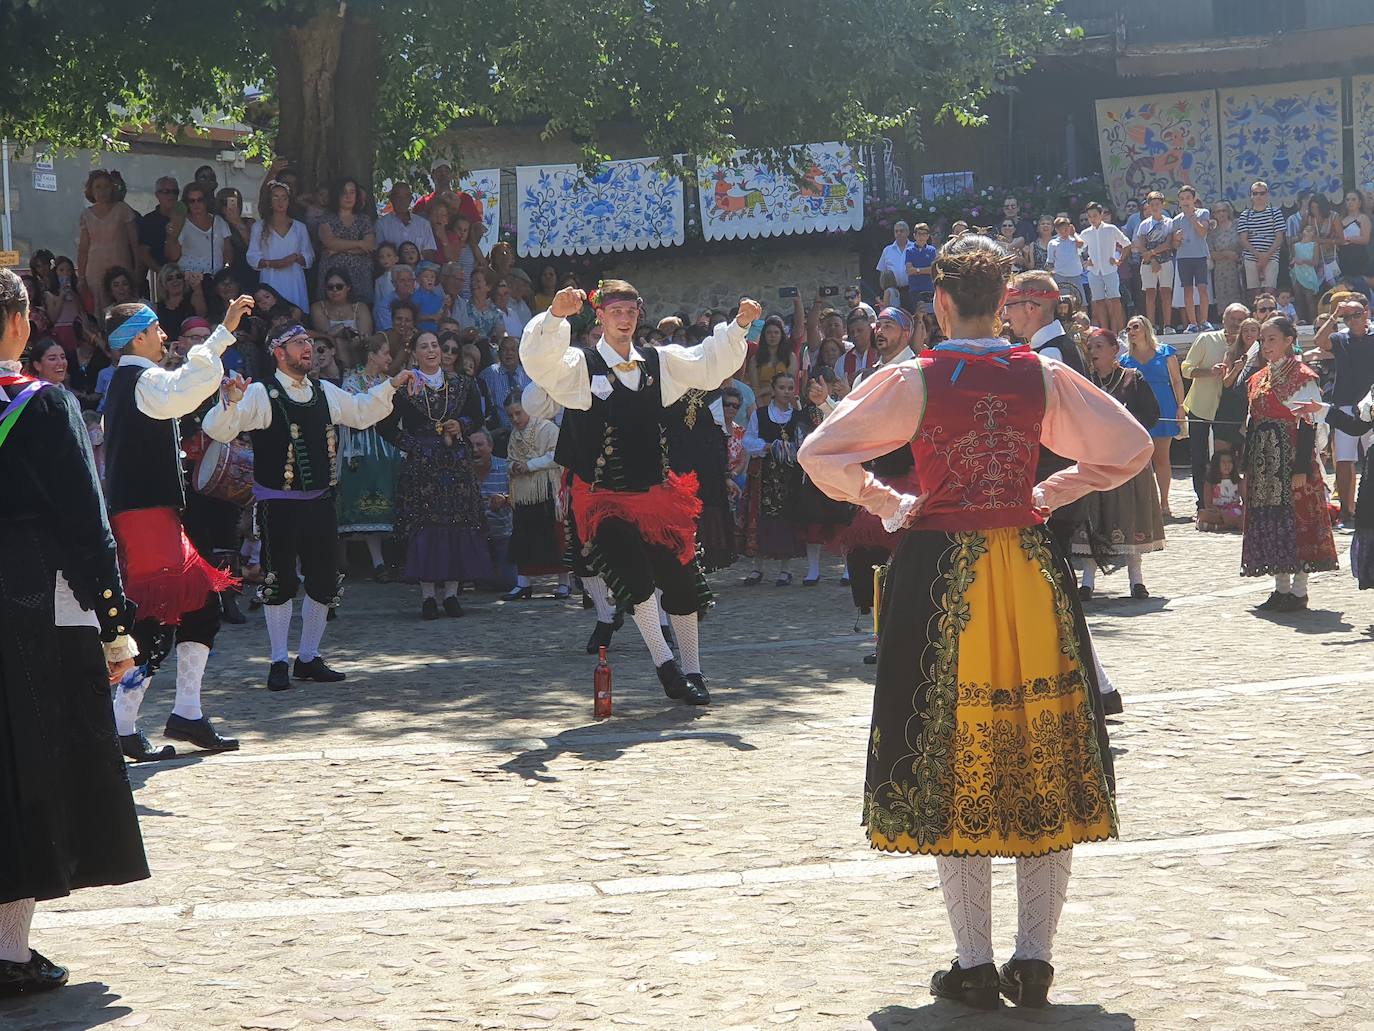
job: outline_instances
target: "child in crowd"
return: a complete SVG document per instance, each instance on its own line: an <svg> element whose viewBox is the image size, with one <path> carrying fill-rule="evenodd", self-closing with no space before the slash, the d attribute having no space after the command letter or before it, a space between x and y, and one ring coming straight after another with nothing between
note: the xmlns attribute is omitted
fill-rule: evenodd
<svg viewBox="0 0 1374 1031"><path fill-rule="evenodd" d="M374 308L380 309L388 306L395 295L391 274L393 269L399 262L399 254L395 245L390 243L381 243L375 253L376 268L378 272L374 286Z"/></svg>
<svg viewBox="0 0 1374 1031"><path fill-rule="evenodd" d="M1285 290L1279 290L1277 298L1278 314L1286 315L1288 318L1296 323L1298 320L1298 316L1291 291Z"/></svg>
<svg viewBox="0 0 1374 1031"><path fill-rule="evenodd" d="M1240 532L1243 526L1243 500L1235 468L1234 457L1230 451L1218 451L1211 458L1205 480L1204 495L1204 506L1197 515L1197 528L1202 531L1223 532Z"/></svg>
<svg viewBox="0 0 1374 1031"><path fill-rule="evenodd" d="M438 284L439 268L434 262L420 261L417 270L418 283L412 298L419 311L417 326L419 331L437 332L438 318L444 309L445 294Z"/></svg>
<svg viewBox="0 0 1374 1031"><path fill-rule="evenodd" d="M897 286L894 273L885 269L879 276L879 284L882 295L882 307L902 307L902 300L900 291Z"/></svg>
<svg viewBox="0 0 1374 1031"><path fill-rule="evenodd" d="M1294 244L1290 270L1299 298L1303 303L1302 317L1304 321L1312 321L1314 316L1315 300L1320 291L1324 275L1324 264L1318 241L1317 228L1311 224L1303 227L1300 240ZM1279 307L1293 319L1293 305L1289 292L1285 291L1279 295Z"/></svg>

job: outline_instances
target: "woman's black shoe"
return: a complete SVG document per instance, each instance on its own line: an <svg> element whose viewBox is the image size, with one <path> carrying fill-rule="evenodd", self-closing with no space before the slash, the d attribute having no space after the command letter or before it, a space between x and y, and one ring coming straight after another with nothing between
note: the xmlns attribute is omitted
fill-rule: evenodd
<svg viewBox="0 0 1374 1031"><path fill-rule="evenodd" d="M1081 601L1086 602L1091 600L1093 595L1093 588L1085 586L1079 586L1079 596Z"/></svg>
<svg viewBox="0 0 1374 1031"><path fill-rule="evenodd" d="M999 985L1001 993L1018 1007L1027 1008L1044 1008L1047 1004L1047 992L1053 981L1054 967L1046 961L1013 959L1001 967L999 974Z"/></svg>
<svg viewBox="0 0 1374 1031"><path fill-rule="evenodd" d="M458 599L456 596L448 596L443 599L442 605L445 615L451 618L460 618L464 616L464 612Z"/></svg>
<svg viewBox="0 0 1374 1031"><path fill-rule="evenodd" d="M35 950L31 950L31 959L27 962L0 961L0 997L10 997L24 994L54 990L66 985L69 975L68 970L49 961Z"/></svg>
<svg viewBox="0 0 1374 1031"><path fill-rule="evenodd" d="M439 612L437 600L431 597L423 599L422 606L422 619L427 620L434 620L439 618Z"/></svg>
<svg viewBox="0 0 1374 1031"><path fill-rule="evenodd" d="M1273 591L1266 600L1255 607L1255 611L1281 611L1284 604L1283 600L1285 596L1277 591Z"/></svg>
<svg viewBox="0 0 1374 1031"><path fill-rule="evenodd" d="M998 971L993 963L982 964L968 970L963 970L955 959L949 971L938 971L932 976L930 989L933 996L959 1002L982 1010L995 1010L1000 1008Z"/></svg>
<svg viewBox="0 0 1374 1031"><path fill-rule="evenodd" d="M1143 583L1132 585L1131 590L1131 596L1135 599L1148 599L1150 595L1148 590Z"/></svg>

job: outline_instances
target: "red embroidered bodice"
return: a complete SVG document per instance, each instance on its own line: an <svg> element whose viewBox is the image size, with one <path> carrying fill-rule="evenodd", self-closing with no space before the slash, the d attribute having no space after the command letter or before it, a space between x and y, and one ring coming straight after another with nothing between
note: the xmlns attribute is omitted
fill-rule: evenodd
<svg viewBox="0 0 1374 1031"><path fill-rule="evenodd" d="M1043 521L1033 508L1032 498L1047 389L1040 360L1025 346L988 354L953 351L927 351L918 357L925 381L926 401L920 430L911 443L921 493L929 495L914 528L952 531L1031 526Z"/></svg>

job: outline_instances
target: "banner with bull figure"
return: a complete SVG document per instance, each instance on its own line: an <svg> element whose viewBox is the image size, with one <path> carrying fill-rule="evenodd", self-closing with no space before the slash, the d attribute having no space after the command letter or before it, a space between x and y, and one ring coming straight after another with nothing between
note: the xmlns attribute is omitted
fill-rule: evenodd
<svg viewBox="0 0 1374 1031"><path fill-rule="evenodd" d="M864 217L862 169L851 146L841 143L816 143L801 148L801 157L791 169L773 169L763 162L750 161L741 150L725 165L703 159L698 162L698 188L703 234L706 240L737 239L813 232L861 229Z"/></svg>
<svg viewBox="0 0 1374 1031"><path fill-rule="evenodd" d="M1222 182L1218 141L1218 117L1214 90L1097 100L1096 106L1098 136L1103 172L1117 212L1123 211L1126 199L1140 199L1152 191L1161 191L1172 204L1180 187L1191 184L1206 203L1216 200L1221 194Z"/></svg>

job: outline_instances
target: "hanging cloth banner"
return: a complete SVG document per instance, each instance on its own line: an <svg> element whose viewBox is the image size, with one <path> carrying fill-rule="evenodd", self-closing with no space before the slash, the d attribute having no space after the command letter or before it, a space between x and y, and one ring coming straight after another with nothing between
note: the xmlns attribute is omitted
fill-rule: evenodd
<svg viewBox="0 0 1374 1031"><path fill-rule="evenodd" d="M454 178L454 188L472 197L481 213L484 229L480 242L482 250L486 251L499 240L500 226L501 173L499 167L468 172Z"/></svg>
<svg viewBox="0 0 1374 1031"><path fill-rule="evenodd" d="M1374 75L1352 76L1352 109L1355 182L1357 187L1366 192L1374 188Z"/></svg>
<svg viewBox="0 0 1374 1031"><path fill-rule="evenodd" d="M850 145L839 143L819 143L806 146L798 168L800 178L788 170L774 170L760 162L750 162L743 151L736 151L731 162L720 164L703 159L698 162L698 193L705 240L738 239L815 232L861 229L864 217L862 174Z"/></svg>
<svg viewBox="0 0 1374 1031"><path fill-rule="evenodd" d="M1250 185L1257 180L1269 184L1271 204L1293 205L1302 189L1319 190L1332 199L1342 196L1344 153L1341 80L1332 79L1218 90L1223 162L1224 196L1239 207L1248 206Z"/></svg>
<svg viewBox="0 0 1374 1031"><path fill-rule="evenodd" d="M610 162L589 178L574 164L517 167L516 172L516 194L518 201L518 253L522 256L598 253L680 245L684 242L684 203L682 182L676 177L664 176L655 166L655 157Z"/></svg>
<svg viewBox="0 0 1374 1031"><path fill-rule="evenodd" d="M1218 158L1217 104L1213 90L1195 92L1166 94L1097 100L1096 105L1098 139L1104 176L1117 212L1122 213L1127 199L1140 199L1153 190L1162 192L1172 205L1181 186L1192 185L1207 205L1220 197L1222 181Z"/></svg>

